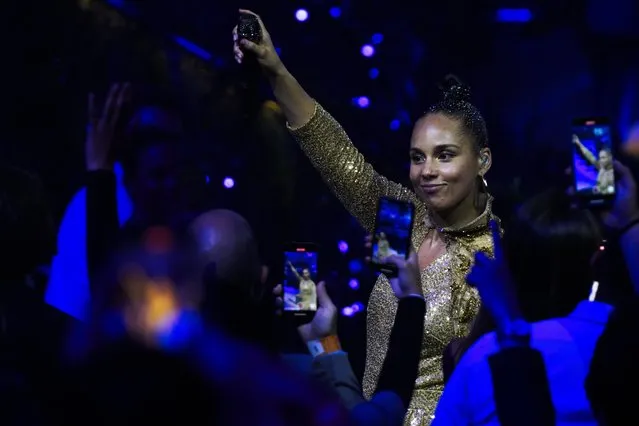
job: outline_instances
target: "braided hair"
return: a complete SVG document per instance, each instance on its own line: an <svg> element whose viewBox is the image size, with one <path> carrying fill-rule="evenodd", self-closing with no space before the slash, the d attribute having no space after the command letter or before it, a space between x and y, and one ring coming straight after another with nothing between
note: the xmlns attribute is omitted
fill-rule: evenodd
<svg viewBox="0 0 639 426"><path fill-rule="evenodd" d="M443 97L440 101L429 108L425 115L434 114L442 114L450 118L457 120L461 124L463 132L472 138L474 143L474 147L477 152L484 148L488 148L488 135L485 121L478 108L471 103L471 93L470 88L459 80L456 76L449 74L444 79L439 86L440 89L443 93Z"/></svg>

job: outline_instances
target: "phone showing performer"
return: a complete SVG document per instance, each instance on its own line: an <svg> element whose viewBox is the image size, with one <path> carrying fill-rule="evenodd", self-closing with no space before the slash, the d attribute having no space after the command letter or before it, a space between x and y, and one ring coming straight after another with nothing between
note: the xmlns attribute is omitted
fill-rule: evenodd
<svg viewBox="0 0 639 426"><path fill-rule="evenodd" d="M608 120L601 118L586 118L584 119L574 119L572 129L572 166L574 193L580 205L590 206L609 205L615 198L615 177L613 161L611 129Z"/></svg>
<svg viewBox="0 0 639 426"><path fill-rule="evenodd" d="M283 287L283 309L285 313L296 317L305 318L312 317L317 310L317 293L316 288L318 281L318 260L319 254L317 245L312 243L290 243L286 245L284 252L284 277L282 285Z"/></svg>
<svg viewBox="0 0 639 426"><path fill-rule="evenodd" d="M374 268L390 276L395 276L397 273L397 268L385 260L390 256L400 256L407 259L411 248L411 236L414 219L415 208L412 203L385 197L379 199L375 230L373 236L371 259L371 263Z"/></svg>

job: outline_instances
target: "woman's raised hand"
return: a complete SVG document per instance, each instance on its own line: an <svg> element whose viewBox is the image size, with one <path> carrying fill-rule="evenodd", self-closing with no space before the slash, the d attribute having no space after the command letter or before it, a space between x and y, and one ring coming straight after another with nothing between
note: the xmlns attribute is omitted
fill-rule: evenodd
<svg viewBox="0 0 639 426"><path fill-rule="evenodd" d="M235 59L238 63L242 63L246 55L253 55L263 70L268 73L275 75L285 72L285 68L276 51L270 36L259 16L253 12L245 9L239 9L240 14L250 14L256 17L260 25L262 32L262 41L258 44L252 42L248 40L239 38L237 30L237 25L233 30L233 38Z"/></svg>

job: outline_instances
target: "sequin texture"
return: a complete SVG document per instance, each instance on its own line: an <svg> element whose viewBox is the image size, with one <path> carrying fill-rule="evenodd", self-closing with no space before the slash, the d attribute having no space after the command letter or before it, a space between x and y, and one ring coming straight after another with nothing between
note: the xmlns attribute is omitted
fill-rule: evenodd
<svg viewBox="0 0 639 426"><path fill-rule="evenodd" d="M242 14L239 21L237 31L238 35L240 39L246 39L254 43L260 43L263 37L261 28L258 19L254 15L248 14Z"/></svg>
<svg viewBox="0 0 639 426"><path fill-rule="evenodd" d="M476 291L466 284L465 277L472 264L474 253L480 250L492 254L492 242L487 223L492 216L490 198L484 213L465 227L439 229L446 241L447 251L422 271L421 280L427 306L425 318L425 329L418 375L412 401L405 421L405 425L429 425L437 403L443 389L442 354L445 347L453 338L466 335L470 324L479 308L479 299ZM413 247L417 250L428 233L435 230L428 217L428 210L414 192L377 174L372 167L356 149L339 123L317 103L315 112L309 122L298 128L290 130L313 165L346 208L369 233L373 231L378 200L382 195L412 202L416 205L415 225L412 236ZM393 325L397 306L397 301L386 278L381 274L374 287L369 302L367 318L367 339L366 366L363 384L364 393L369 399L374 391L386 355L390 333Z"/></svg>

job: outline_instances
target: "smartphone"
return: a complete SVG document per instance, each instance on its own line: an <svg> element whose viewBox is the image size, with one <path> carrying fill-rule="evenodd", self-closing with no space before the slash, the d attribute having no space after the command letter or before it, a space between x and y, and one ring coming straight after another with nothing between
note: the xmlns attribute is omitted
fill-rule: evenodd
<svg viewBox="0 0 639 426"><path fill-rule="evenodd" d="M395 265L388 264L385 259L392 255L408 258L409 253L411 249L411 237L414 220L415 208L411 202L407 202L385 197L381 197L379 200L376 218L376 223L373 238L371 258L371 263L374 268L389 276L396 276L398 271Z"/></svg>
<svg viewBox="0 0 639 426"><path fill-rule="evenodd" d="M313 243L299 243L293 242L286 245L284 251L284 276L282 285L283 309L284 313L298 319L307 320L311 320L318 308L316 286L318 282L318 263L319 253L318 246Z"/></svg>
<svg viewBox="0 0 639 426"><path fill-rule="evenodd" d="M613 164L612 141L611 128L607 119L601 118L586 118L584 119L574 119L572 129L572 167L574 190L575 197L580 205L592 207L599 206L609 206L615 198L615 176Z"/></svg>

